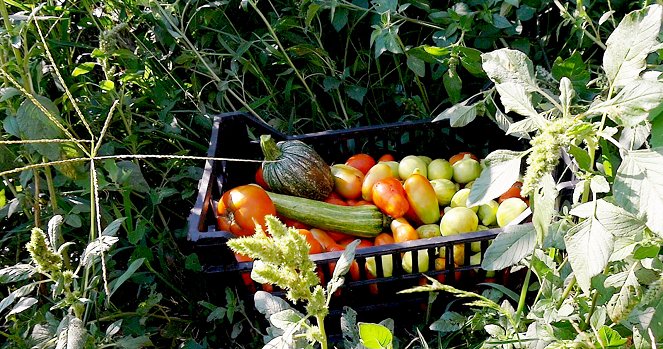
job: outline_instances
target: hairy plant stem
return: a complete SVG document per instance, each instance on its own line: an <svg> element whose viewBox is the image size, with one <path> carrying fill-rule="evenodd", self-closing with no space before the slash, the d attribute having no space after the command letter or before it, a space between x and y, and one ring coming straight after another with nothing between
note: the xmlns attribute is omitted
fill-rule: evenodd
<svg viewBox="0 0 663 349"><path fill-rule="evenodd" d="M520 326L521 320L521 315L525 307L526 302L525 302L528 290L530 278L531 277L532 269L527 267L527 270L523 286L520 294L519 301L516 312L515 316L516 326L516 330Z"/></svg>
<svg viewBox="0 0 663 349"><path fill-rule="evenodd" d="M324 316L320 315L316 315L316 319L319 328L320 334L323 339L320 343L321 347L321 349L326 349L328 348L327 337L324 322Z"/></svg>

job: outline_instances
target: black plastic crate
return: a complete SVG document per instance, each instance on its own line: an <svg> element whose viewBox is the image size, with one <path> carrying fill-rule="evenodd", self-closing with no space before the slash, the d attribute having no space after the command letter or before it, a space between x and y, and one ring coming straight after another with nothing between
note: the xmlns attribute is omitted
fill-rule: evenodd
<svg viewBox="0 0 663 349"><path fill-rule="evenodd" d="M291 136L280 133L249 114L239 112L219 115L214 121L208 156L216 158L249 159L262 160L262 154L257 140L261 134L270 134L275 140L298 139L312 146L329 164L342 163L353 154L361 152L377 157L387 152L395 155L397 159L407 155L426 155L432 158L447 158L461 151L471 151L482 158L495 149L523 150L527 143L505 134L492 124L476 123L460 128L451 128L447 121L419 120ZM346 280L340 296L332 303L332 308L339 309L344 305L368 309L393 305L403 305L412 300L419 302L426 294L399 295L395 293L426 281L415 262L412 273L406 273L401 266L401 253L411 251L426 251L429 255L428 275L462 288L473 289L481 282L493 282L512 287L518 286L520 280L504 270L487 279L486 272L469 263L471 253L465 253L465 263L461 268L447 262L445 270L435 270L434 264L439 248L446 247L446 261L453 261L453 248L464 244L467 252L472 242L480 241L482 258L489 244L502 229L498 228L448 237L439 237L360 249L355 256L360 268L360 280ZM190 214L188 237L199 257L207 275L216 288L220 285L248 286L249 291L260 289L260 285L251 282L248 276L252 266L251 262L237 263L231 251L224 243L233 236L230 232L217 231L215 203L223 192L237 186L253 182L259 162L241 162L221 160L207 160L200 184L196 203ZM376 258L378 277L370 280L365 269L366 257L391 255L393 260L393 275L387 278L382 275L382 258ZM329 252L310 256L328 281L331 275L329 264L336 261L342 252Z"/></svg>

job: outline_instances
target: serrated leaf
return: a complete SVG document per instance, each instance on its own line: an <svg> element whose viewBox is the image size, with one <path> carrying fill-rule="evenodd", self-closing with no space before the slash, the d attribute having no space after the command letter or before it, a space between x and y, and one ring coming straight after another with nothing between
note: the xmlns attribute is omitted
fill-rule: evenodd
<svg viewBox="0 0 663 349"><path fill-rule="evenodd" d="M607 304L606 307L608 315L614 323L618 323L628 315L638 303L642 294L641 289L636 277L635 272L636 267L640 264L634 263L629 270L619 292L613 295Z"/></svg>
<svg viewBox="0 0 663 349"><path fill-rule="evenodd" d="M644 9L632 12L625 16L606 42L606 48L603 58L603 66L609 81L616 87L624 86L639 77L640 72L646 68L646 58L649 53L655 51L659 46L658 37L661 25L662 5L651 5Z"/></svg>
<svg viewBox="0 0 663 349"><path fill-rule="evenodd" d="M486 270L499 270L514 265L532 252L536 242L536 229L531 225L528 224L524 225L518 225L508 226L499 234L488 248L481 263L481 267Z"/></svg>
<svg viewBox="0 0 663 349"><path fill-rule="evenodd" d="M490 79L497 84L512 83L526 87L528 91L532 91L532 87L536 86L532 61L521 51L509 49L501 49L482 54L482 67Z"/></svg>
<svg viewBox="0 0 663 349"><path fill-rule="evenodd" d="M63 131L46 116L43 111L33 104L31 100L25 99L21 104L16 113L16 125L21 138L25 140L48 139L56 139L64 137ZM31 144L25 146L52 160L59 160L61 152L59 144ZM49 99L43 96L35 95L34 97L51 115L56 120L62 124L59 111L56 105Z"/></svg>
<svg viewBox="0 0 663 349"><path fill-rule="evenodd" d="M485 160L486 167L482 171L480 176L475 180L466 203L468 208L469 207L485 204L507 191L518 179L520 175L520 165L525 152L518 152L507 150L496 150L488 155Z"/></svg>
<svg viewBox="0 0 663 349"><path fill-rule="evenodd" d="M132 262L125 272L119 277L110 282L110 293L109 297L112 296L123 283L130 278L143 263L145 259L143 258L139 258Z"/></svg>
<svg viewBox="0 0 663 349"><path fill-rule="evenodd" d="M450 125L453 127L462 127L470 123L476 118L477 112L476 108L477 108L478 103L467 106L468 100L466 100L451 107L445 110L438 115L432 122L443 120L450 120Z"/></svg>
<svg viewBox="0 0 663 349"><path fill-rule="evenodd" d="M33 275L36 270L32 265L28 264L15 264L17 265L6 267L0 270L0 284L9 283L20 281L27 279Z"/></svg>
<svg viewBox="0 0 663 349"><path fill-rule="evenodd" d="M651 230L663 237L663 191L663 148L627 151L617 172L613 187L613 191L616 203L635 214L645 213L647 225Z"/></svg>
<svg viewBox="0 0 663 349"><path fill-rule="evenodd" d="M366 348L371 349L389 349L393 348L393 335L389 329L384 326L379 324L369 323L359 323L358 325L361 342Z"/></svg>
<svg viewBox="0 0 663 349"><path fill-rule="evenodd" d="M584 292L589 292L592 277L601 273L607 264L614 245L614 238L597 219L592 217L587 219L573 227L568 231L564 238L569 261L575 274L577 282Z"/></svg>
<svg viewBox="0 0 663 349"><path fill-rule="evenodd" d="M446 311L439 319L432 323L429 327L430 330L444 333L449 332L454 332L460 330L463 326L467 320L465 316L453 311Z"/></svg>
<svg viewBox="0 0 663 349"><path fill-rule="evenodd" d="M505 83L501 84L497 84L496 88L500 96L500 100L504 106L506 113L512 111L524 116L533 117L537 117L538 113L534 108L531 100L531 96L525 89L524 85L513 83Z"/></svg>
<svg viewBox="0 0 663 349"><path fill-rule="evenodd" d="M595 201L591 201L580 205L572 209L570 214L583 218L595 217L608 232L616 236L632 236L642 232L645 227L645 223L640 219L622 208L602 199Z"/></svg>

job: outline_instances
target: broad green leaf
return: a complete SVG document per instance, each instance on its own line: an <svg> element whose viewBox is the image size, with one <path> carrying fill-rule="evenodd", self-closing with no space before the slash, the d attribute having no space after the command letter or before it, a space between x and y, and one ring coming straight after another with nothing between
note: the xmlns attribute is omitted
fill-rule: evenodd
<svg viewBox="0 0 663 349"><path fill-rule="evenodd" d="M393 348L393 335L389 329L383 325L371 323L359 323L358 325L361 342L366 348L371 349L389 349Z"/></svg>
<svg viewBox="0 0 663 349"><path fill-rule="evenodd" d="M144 335L136 337L130 336L126 336L118 340L115 344L117 347L125 349L137 349L146 347L150 347L154 346L148 336Z"/></svg>
<svg viewBox="0 0 663 349"><path fill-rule="evenodd" d="M644 9L632 12L625 16L606 42L606 48L603 58L603 66L609 81L616 87L624 86L638 78L642 70L646 69L646 58L648 54L658 49L659 45L658 39L663 11L662 5L651 5Z"/></svg>
<svg viewBox="0 0 663 349"><path fill-rule="evenodd" d="M354 100L358 102L359 104L363 104L363 100L365 96L368 91L367 88L360 86L354 85L352 85L345 88L347 96Z"/></svg>
<svg viewBox="0 0 663 349"><path fill-rule="evenodd" d="M20 91L17 89L13 87L3 87L1 88L0 89L0 102L3 102L13 97L20 95Z"/></svg>
<svg viewBox="0 0 663 349"><path fill-rule="evenodd" d="M144 262L144 258L139 258L132 262L125 272L116 279L110 282L110 293L109 297L113 295L121 285L133 275Z"/></svg>
<svg viewBox="0 0 663 349"><path fill-rule="evenodd" d="M443 76L443 84L451 102L456 104L461 98L462 81L460 77L456 72L455 68L449 68Z"/></svg>
<svg viewBox="0 0 663 349"><path fill-rule="evenodd" d="M571 80L564 76L560 81L560 99L561 105L564 111L564 117L568 116L570 112L570 109L572 105L572 101L575 96L575 92L572 85Z"/></svg>
<svg viewBox="0 0 663 349"><path fill-rule="evenodd" d="M357 312L350 307L344 306L342 315L340 320L341 326L341 331L343 335L345 346L347 348L354 348L358 346L359 342L359 334L357 324Z"/></svg>
<svg viewBox="0 0 663 349"><path fill-rule="evenodd" d="M432 122L449 119L450 121L450 125L453 127L460 127L464 126L468 124L476 118L477 112L477 103L467 106L468 100L466 101L456 104L440 113Z"/></svg>
<svg viewBox="0 0 663 349"><path fill-rule="evenodd" d="M12 292L6 297L0 301L0 314L8 307L13 304L15 300L27 295L31 293L35 289L36 283L32 283L21 287Z"/></svg>
<svg viewBox="0 0 663 349"><path fill-rule="evenodd" d="M58 328L58 337L55 349L81 349L85 348L85 344L87 339L88 333L82 321L76 317L68 314L61 322ZM133 348L140 348L140 346L133 346Z"/></svg>
<svg viewBox="0 0 663 349"><path fill-rule="evenodd" d="M586 85L589 81L590 77L590 73L580 53L576 51L568 58L564 60L559 56L554 62L551 72L554 78L561 81L561 79L565 77L570 79L575 90L580 91L586 90Z"/></svg>
<svg viewBox="0 0 663 349"><path fill-rule="evenodd" d="M339 279L348 272L354 259L354 256L356 247L361 241L357 239L347 245L343 253L338 260L335 267L333 272L332 279Z"/></svg>
<svg viewBox="0 0 663 349"><path fill-rule="evenodd" d="M426 68L425 63L423 60L412 55L407 55L407 65L409 69L413 71L416 75L420 77L424 77L426 72Z"/></svg>
<svg viewBox="0 0 663 349"><path fill-rule="evenodd" d="M591 107L588 113L595 114L608 113L609 117L620 125L626 127L633 127L648 119L650 111L659 106L663 98L663 82L653 81L640 79L636 79L628 83L615 97Z"/></svg>
<svg viewBox="0 0 663 349"><path fill-rule="evenodd" d="M500 99L507 113L512 111L524 116L531 117L538 117L539 115L532 103L530 93L527 92L524 85L507 81L506 83L496 84L496 89L500 96Z"/></svg>
<svg viewBox="0 0 663 349"><path fill-rule="evenodd" d="M299 322L302 318L301 314L293 309L288 309L281 311L270 316L269 320L272 325L277 328L284 330L288 328L291 324L295 324Z"/></svg>
<svg viewBox="0 0 663 349"><path fill-rule="evenodd" d="M606 193L610 191L610 186L605 177L600 175L596 175L591 178L590 183L590 188L593 193Z"/></svg>
<svg viewBox="0 0 663 349"><path fill-rule="evenodd" d="M97 63L93 62L85 62L76 67L72 73L73 78L74 77L85 74L93 70Z"/></svg>
<svg viewBox="0 0 663 349"><path fill-rule="evenodd" d="M650 147L655 148L659 147L663 148L663 117L661 116L655 118L651 123L651 130Z"/></svg>
<svg viewBox="0 0 663 349"><path fill-rule="evenodd" d="M505 17L497 14L493 14L492 16L493 24L494 27L501 29L509 28L513 26L513 24Z"/></svg>
<svg viewBox="0 0 663 349"><path fill-rule="evenodd" d="M467 200L467 206L470 207L485 204L507 191L518 179L520 175L520 167L522 158L527 153L523 152L517 152L506 150L496 150L488 155L485 160L486 166L481 173L480 177L475 180Z"/></svg>
<svg viewBox="0 0 663 349"><path fill-rule="evenodd" d="M260 313L265 315L268 320L272 315L287 309L290 309L291 307L286 301L267 292L263 291L257 291L254 296L254 303L256 308Z"/></svg>
<svg viewBox="0 0 663 349"><path fill-rule="evenodd" d="M617 204L635 214L645 214L647 226L653 231L663 237L663 191L663 148L640 150L626 152L622 162L618 169L613 187L614 196Z"/></svg>
<svg viewBox="0 0 663 349"><path fill-rule="evenodd" d="M118 242L119 238L110 236L104 236L102 235L88 244L85 249L81 263L84 265L88 266L94 261L96 257L109 250L114 244Z"/></svg>
<svg viewBox="0 0 663 349"><path fill-rule="evenodd" d="M532 225L527 224L519 225L507 226L496 238L488 248L481 263L481 267L486 270L499 270L516 264L532 252L536 243L536 231Z"/></svg>
<svg viewBox="0 0 663 349"><path fill-rule="evenodd" d="M115 173L110 173L111 179L115 182L136 191L145 193L149 191L149 185L145 179L140 168L136 163L126 160L128 161L121 161L117 162L116 167L118 171Z"/></svg>
<svg viewBox="0 0 663 349"><path fill-rule="evenodd" d="M339 32L347 25L348 21L349 10L346 8L336 8L336 9L333 15L332 24L334 28L337 32Z"/></svg>
<svg viewBox="0 0 663 349"><path fill-rule="evenodd" d="M589 292L592 277L601 273L607 264L614 245L614 238L597 219L592 217L587 219L573 227L568 231L564 238L569 261L572 267L579 285L584 292Z"/></svg>
<svg viewBox="0 0 663 349"><path fill-rule="evenodd" d="M568 151L573 157L577 164L579 168L587 171L590 169L591 163L591 159L587 151L573 144L571 144L568 149Z"/></svg>
<svg viewBox="0 0 663 349"><path fill-rule="evenodd" d="M482 67L490 79L497 84L512 83L526 87L526 91L531 92L536 85L532 62L525 54L517 50L505 49L500 49L488 53L482 54Z"/></svg>
<svg viewBox="0 0 663 349"><path fill-rule="evenodd" d="M24 280L29 278L35 273L36 269L32 265L28 264L17 264L15 265L6 267L0 270L0 284L11 283Z"/></svg>
<svg viewBox="0 0 663 349"><path fill-rule="evenodd" d="M601 347L610 348L622 348L626 344L628 340L624 338L616 331L608 326L604 325L599 329L598 333L598 337L601 343Z"/></svg>
<svg viewBox="0 0 663 349"><path fill-rule="evenodd" d="M606 305L608 314L611 320L615 323L619 323L622 319L626 318L638 303L642 295L641 287L637 280L635 273L636 268L640 263L634 263L629 270L622 286L619 292L614 294Z"/></svg>
<svg viewBox="0 0 663 349"><path fill-rule="evenodd" d="M388 12L395 12L397 8L398 4L398 0L372 0L371 3L374 7L375 11L380 14L382 14Z"/></svg>
<svg viewBox="0 0 663 349"><path fill-rule="evenodd" d="M64 135L63 131L55 124L35 105L29 99L25 99L21 104L16 113L16 121L21 138L26 140L45 139L53 139L62 138ZM59 144L31 144L26 146L30 149L33 149L50 160L59 160L61 152ZM62 124L62 120L60 117L60 113L56 105L49 99L43 96L35 95L35 99L50 113L53 118Z"/></svg>
<svg viewBox="0 0 663 349"><path fill-rule="evenodd" d="M511 124L506 131L506 134L517 136L515 135L528 135L529 132L535 131L543 127L543 123L539 122L542 120L539 118L526 118Z"/></svg>
<svg viewBox="0 0 663 349"><path fill-rule="evenodd" d="M117 232L126 218L125 217L121 217L121 218L116 219L112 222L103 230L101 235L106 236L116 236Z"/></svg>
<svg viewBox="0 0 663 349"><path fill-rule="evenodd" d="M547 233L551 222L556 212L555 203L559 192L556 190L554 178L549 174L545 174L540 181L539 186L534 192L533 210L532 208L533 216L532 221L538 233L538 242L542 244Z"/></svg>
<svg viewBox="0 0 663 349"><path fill-rule="evenodd" d="M8 315L17 314L18 314L30 308L35 304L37 303L37 299L32 297L21 297L8 314Z"/></svg>
<svg viewBox="0 0 663 349"><path fill-rule="evenodd" d="M468 319L464 316L454 311L446 311L439 319L432 323L429 327L430 330L444 333L449 332L454 332L460 330Z"/></svg>
<svg viewBox="0 0 663 349"><path fill-rule="evenodd" d="M636 125L628 127L623 128L619 138L619 143L623 145L626 149L633 150L640 149L647 140L652 133L652 126L646 119L644 121Z"/></svg>
<svg viewBox="0 0 663 349"><path fill-rule="evenodd" d="M101 89L106 91L110 91L114 90L115 86L114 82L110 80L103 80L99 82L99 85Z"/></svg>
<svg viewBox="0 0 663 349"><path fill-rule="evenodd" d="M185 259L185 269L190 270L195 272L199 272L202 271L202 267L199 260L198 255L195 253L190 253Z"/></svg>

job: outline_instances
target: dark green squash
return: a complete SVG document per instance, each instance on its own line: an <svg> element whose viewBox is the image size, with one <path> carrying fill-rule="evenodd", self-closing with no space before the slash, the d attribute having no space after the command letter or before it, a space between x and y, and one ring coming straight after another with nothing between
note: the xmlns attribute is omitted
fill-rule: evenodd
<svg viewBox="0 0 663 349"><path fill-rule="evenodd" d="M317 200L323 200L330 194L334 186L334 181L330 168L314 149L302 142L296 140L282 141L277 143L268 135L261 135L260 144L264 155L263 170L263 177L265 181L274 192Z"/></svg>

